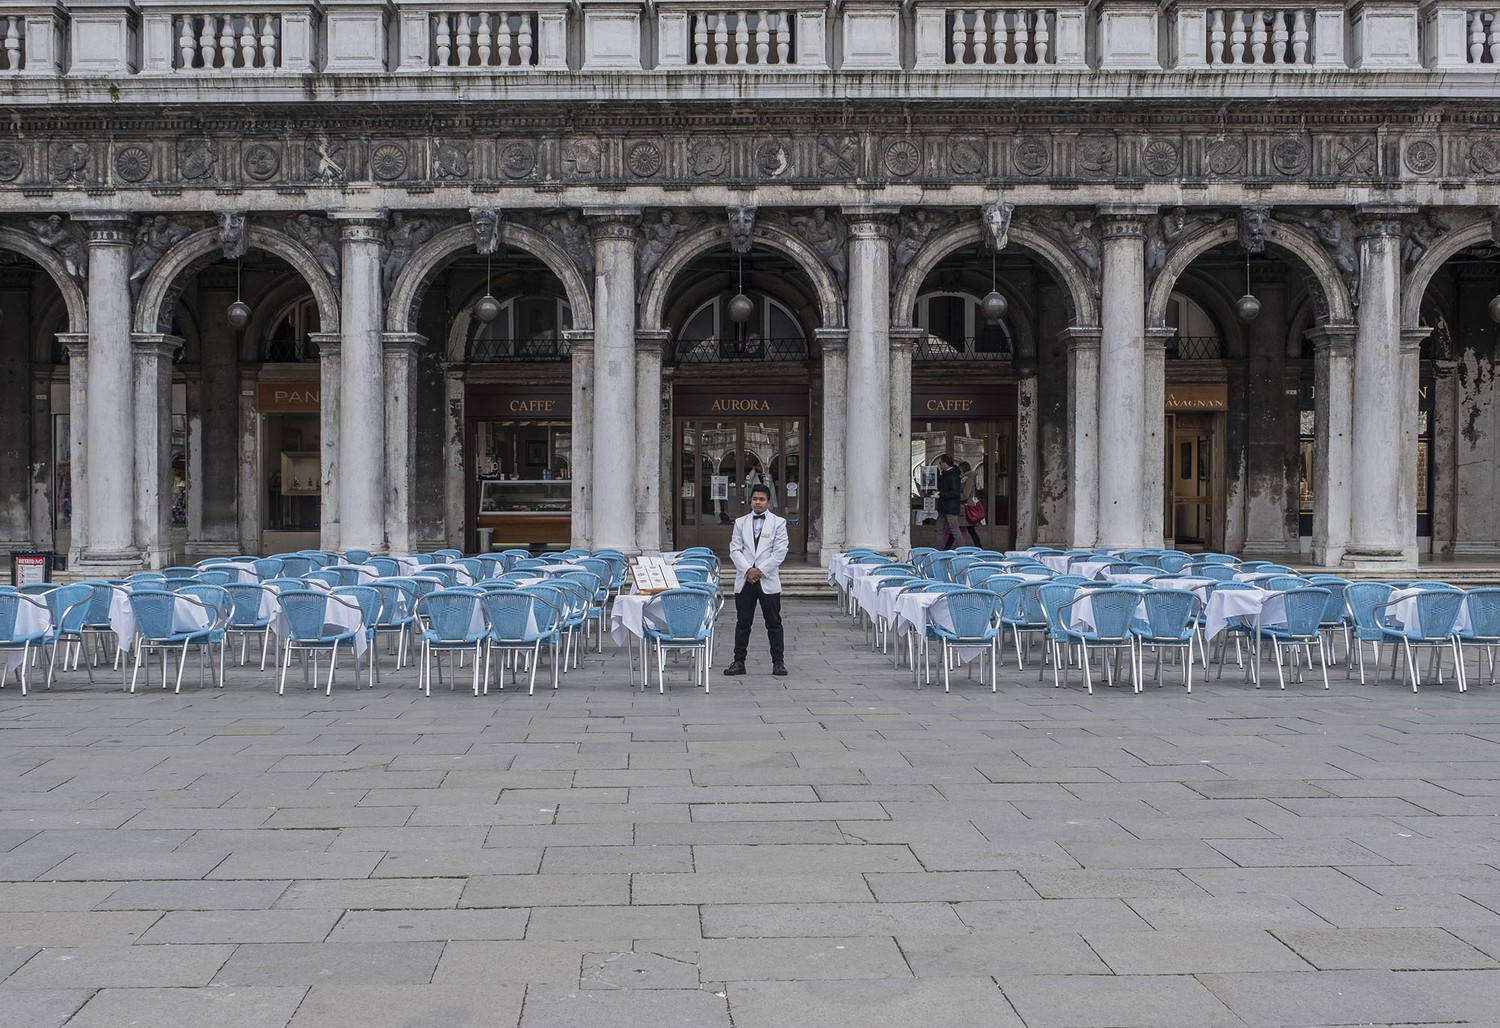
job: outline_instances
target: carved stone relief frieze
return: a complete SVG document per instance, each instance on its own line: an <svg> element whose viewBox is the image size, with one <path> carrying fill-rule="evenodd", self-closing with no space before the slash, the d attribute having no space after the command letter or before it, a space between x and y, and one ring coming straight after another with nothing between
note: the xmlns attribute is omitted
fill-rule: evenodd
<svg viewBox="0 0 1500 1028"><path fill-rule="evenodd" d="M1494 174L1500 171L1500 139L1489 136L1483 136L1471 140L1469 150L1469 161L1471 170L1483 174Z"/></svg>
<svg viewBox="0 0 1500 1028"><path fill-rule="evenodd" d="M982 138L958 138L949 143L947 165L950 173L961 178L976 176L983 172L986 161L986 144Z"/></svg>
<svg viewBox="0 0 1500 1028"><path fill-rule="evenodd" d="M852 135L821 138L818 142L817 147L819 174L825 178L849 178L857 176L860 169L860 138Z"/></svg>
<svg viewBox="0 0 1500 1028"><path fill-rule="evenodd" d="M658 140L641 140L630 144L626 152L626 165L634 177L643 179L657 176L661 171L665 162L663 147Z"/></svg>
<svg viewBox="0 0 1500 1028"><path fill-rule="evenodd" d="M1277 218L1300 226L1311 233L1328 253L1346 286L1354 303L1358 303L1360 283L1360 266L1352 220L1347 213L1325 208L1315 212L1277 212Z"/></svg>
<svg viewBox="0 0 1500 1028"><path fill-rule="evenodd" d="M117 150L114 155L113 166L116 177L122 181L134 184L145 180L151 173L153 166L153 158L150 150L143 146L131 145Z"/></svg>
<svg viewBox="0 0 1500 1028"><path fill-rule="evenodd" d="M1050 169L1052 161L1050 147L1046 141L1038 138L1024 138L1016 143L1012 152L1012 162L1016 171L1025 176L1034 178L1044 175Z"/></svg>
<svg viewBox="0 0 1500 1028"><path fill-rule="evenodd" d="M707 219L706 213L698 212L683 212L664 209L646 212L641 224L641 241L636 250L639 278L643 280L652 273L678 239L702 225Z"/></svg>
<svg viewBox="0 0 1500 1028"><path fill-rule="evenodd" d="M1293 177L1304 174L1310 165L1311 153L1307 143L1300 139L1290 138L1276 141L1270 148L1271 163L1277 172L1284 176Z"/></svg>
<svg viewBox="0 0 1500 1028"><path fill-rule="evenodd" d="M1340 140L1334 150L1334 172L1338 178L1368 178L1375 173L1377 166L1377 142L1373 136L1356 136Z"/></svg>
<svg viewBox="0 0 1500 1028"><path fill-rule="evenodd" d="M579 210L571 209L542 217L536 227L565 253L586 279L591 277L595 266L592 231Z"/></svg>
<svg viewBox="0 0 1500 1028"><path fill-rule="evenodd" d="M568 177L577 178L586 178L596 176L600 173L602 164L602 149L598 140L588 136L576 136L563 141L561 153L564 174Z"/></svg>
<svg viewBox="0 0 1500 1028"><path fill-rule="evenodd" d="M131 266L128 280L132 297L137 298L147 276L170 248L192 232L192 227L182 221L163 215L141 217L137 228L131 254Z"/></svg>
<svg viewBox="0 0 1500 1028"><path fill-rule="evenodd" d="M304 144L305 169L307 178L314 181L329 182L341 182L347 178L348 165L345 146L341 141L323 135L309 137Z"/></svg>
<svg viewBox="0 0 1500 1028"><path fill-rule="evenodd" d="M57 214L52 214L44 218L31 220L27 224L31 231L43 245L53 250L63 262L66 272L81 284L87 277L88 264L85 232L81 227Z"/></svg>
<svg viewBox="0 0 1500 1028"><path fill-rule="evenodd" d="M1151 139L1146 142L1143 149L1143 162L1146 169L1151 175L1160 178L1175 175L1181 167L1181 155L1179 147L1175 141L1163 139Z"/></svg>
<svg viewBox="0 0 1500 1028"><path fill-rule="evenodd" d="M341 274L341 260L336 227L327 220L304 212L288 216L284 220L285 233L304 247L333 282L337 282Z"/></svg>
<svg viewBox="0 0 1500 1028"><path fill-rule="evenodd" d="M19 177L25 167L26 159L26 150L21 144L9 142L0 143L0 182L10 182Z"/></svg>
<svg viewBox="0 0 1500 1028"><path fill-rule="evenodd" d="M1416 140L1407 144L1404 155L1404 164L1411 173L1418 175L1426 175L1436 170L1440 160L1438 146L1430 140Z"/></svg>
<svg viewBox="0 0 1500 1028"><path fill-rule="evenodd" d="M790 145L784 140L777 138L760 141L754 149L753 162L756 172L763 177L780 178L787 176L792 169Z"/></svg>
<svg viewBox="0 0 1500 1028"><path fill-rule="evenodd" d="M905 137L888 140L883 150L883 166L888 173L899 178L909 177L922 168L922 149L919 141Z"/></svg>
<svg viewBox="0 0 1500 1028"><path fill-rule="evenodd" d="M688 170L691 176L698 178L719 178L727 173L729 166L729 148L727 142L719 137L695 140L688 147Z"/></svg>
<svg viewBox="0 0 1500 1028"><path fill-rule="evenodd" d="M472 168L472 146L465 141L450 139L439 139L434 143L432 161L432 177L441 180L457 180L469 178Z"/></svg>
<svg viewBox="0 0 1500 1028"><path fill-rule="evenodd" d="M1082 174L1092 177L1114 175L1116 167L1116 144L1113 137L1087 137L1078 139L1074 150L1076 170Z"/></svg>
<svg viewBox="0 0 1500 1028"><path fill-rule="evenodd" d="M794 212L785 216L785 221L818 255L831 270L842 287L847 284L847 268L846 249L847 229L840 211L824 207L818 207L806 212Z"/></svg>
<svg viewBox="0 0 1500 1028"><path fill-rule="evenodd" d="M53 144L50 153L50 166L53 181L60 184L85 182L91 153L91 147L85 142L64 142Z"/></svg>
<svg viewBox="0 0 1500 1028"><path fill-rule="evenodd" d="M200 182L210 178L218 161L218 154L213 140L206 137L197 136L180 139L177 144L177 168L182 178L192 182Z"/></svg>
<svg viewBox="0 0 1500 1028"><path fill-rule="evenodd" d="M397 212L392 215L387 229L381 265L382 286L386 296L390 295L402 271L420 246L437 231L438 225L434 219L406 212Z"/></svg>
<svg viewBox="0 0 1500 1028"><path fill-rule="evenodd" d="M515 180L527 178L536 170L538 158L536 146L531 140L514 139L501 141L498 150L500 172L508 179Z"/></svg>
<svg viewBox="0 0 1500 1028"><path fill-rule="evenodd" d="M379 181L393 181L401 178L406 174L409 164L409 156L404 145L394 142L384 142L374 146L369 155L369 169L372 179Z"/></svg>
<svg viewBox="0 0 1500 1028"><path fill-rule="evenodd" d="M1451 224L1440 217L1436 209L1429 208L1422 213L1409 218L1406 223L1402 245L1402 255L1404 270L1411 271L1421 259L1439 238L1451 230Z"/></svg>
<svg viewBox="0 0 1500 1028"><path fill-rule="evenodd" d="M244 149L241 162L244 173L251 180L257 182L266 182L277 176L281 169L282 161L281 148L279 144L268 142L254 142Z"/></svg>
<svg viewBox="0 0 1500 1028"><path fill-rule="evenodd" d="M957 217L949 213L918 208L914 210L903 211L897 222L894 245L891 250L892 266L889 278L890 290L894 293L901 279L911 264L933 236L957 222ZM1011 207L1006 205L986 205L986 211L990 206Z"/></svg>

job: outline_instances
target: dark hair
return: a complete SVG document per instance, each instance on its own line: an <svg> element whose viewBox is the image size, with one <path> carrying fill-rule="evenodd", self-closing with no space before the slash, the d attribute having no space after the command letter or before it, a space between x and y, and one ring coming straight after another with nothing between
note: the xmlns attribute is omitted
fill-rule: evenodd
<svg viewBox="0 0 1500 1028"><path fill-rule="evenodd" d="M951 467L954 463L951 455L947 453L943 453L938 456L937 461L942 464L946 464Z"/></svg>
<svg viewBox="0 0 1500 1028"><path fill-rule="evenodd" d="M970 463L966 461L961 461L959 465L961 472L967 473L972 470Z"/></svg>
<svg viewBox="0 0 1500 1028"><path fill-rule="evenodd" d="M768 503L771 497L771 493L769 487L763 484L756 484L751 487L749 495L752 497L758 493L766 496Z"/></svg>

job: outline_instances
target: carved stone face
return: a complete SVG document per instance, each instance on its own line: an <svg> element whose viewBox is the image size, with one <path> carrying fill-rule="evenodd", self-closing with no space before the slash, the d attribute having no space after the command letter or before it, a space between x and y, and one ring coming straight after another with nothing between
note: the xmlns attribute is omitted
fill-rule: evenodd
<svg viewBox="0 0 1500 1028"><path fill-rule="evenodd" d="M731 209L729 213L729 220L732 233L738 235L748 235L753 229L754 218L753 209L740 207Z"/></svg>

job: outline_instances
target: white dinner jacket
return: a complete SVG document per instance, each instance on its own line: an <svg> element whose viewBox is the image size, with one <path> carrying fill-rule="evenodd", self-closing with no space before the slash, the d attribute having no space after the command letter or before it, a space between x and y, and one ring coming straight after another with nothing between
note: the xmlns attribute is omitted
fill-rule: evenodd
<svg viewBox="0 0 1500 1028"><path fill-rule="evenodd" d="M759 546L755 544L753 514L746 514L735 521L729 554L736 568L734 591L738 594L746 585L746 571L753 566L762 571L761 588L765 594L780 594L779 568L788 554L789 542L785 519L768 511L762 530Z"/></svg>

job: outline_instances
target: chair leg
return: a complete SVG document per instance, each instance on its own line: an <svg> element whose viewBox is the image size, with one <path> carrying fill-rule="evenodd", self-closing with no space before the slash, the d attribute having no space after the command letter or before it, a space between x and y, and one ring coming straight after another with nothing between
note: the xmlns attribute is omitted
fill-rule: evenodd
<svg viewBox="0 0 1500 1028"><path fill-rule="evenodd" d="M330 653L330 665L327 686L326 695L331 697L331 693L337 666L338 643L335 640ZM358 685L357 674L357 666L355 684L356 690Z"/></svg>

